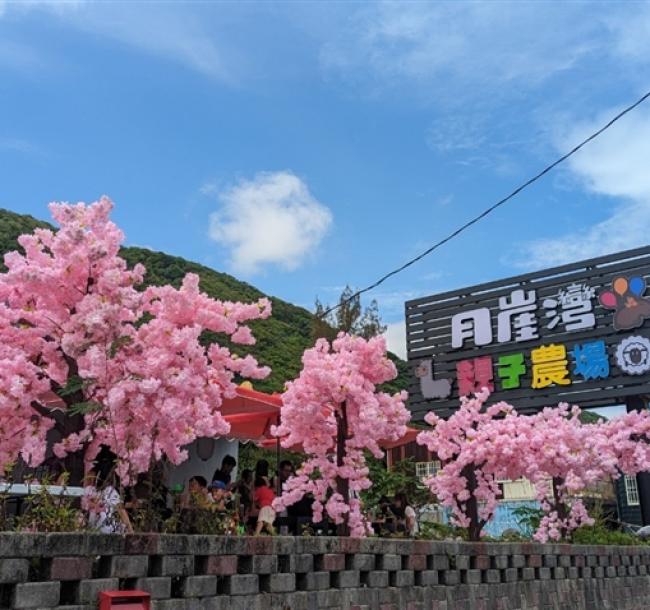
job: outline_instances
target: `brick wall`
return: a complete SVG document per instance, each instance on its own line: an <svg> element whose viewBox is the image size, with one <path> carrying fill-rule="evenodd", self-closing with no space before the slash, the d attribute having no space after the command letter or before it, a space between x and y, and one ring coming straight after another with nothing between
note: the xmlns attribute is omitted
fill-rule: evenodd
<svg viewBox="0 0 650 610"><path fill-rule="evenodd" d="M615 547L515 544L475 544L376 539L302 538L243 538L147 535L121 536L70 534L4 534L0 534L0 608L55 608L75 610L93 608L99 591L117 589L144 589L151 593L155 610L308 610L320 608L355 610L558 610L638 610L650 608L650 547Z"/></svg>

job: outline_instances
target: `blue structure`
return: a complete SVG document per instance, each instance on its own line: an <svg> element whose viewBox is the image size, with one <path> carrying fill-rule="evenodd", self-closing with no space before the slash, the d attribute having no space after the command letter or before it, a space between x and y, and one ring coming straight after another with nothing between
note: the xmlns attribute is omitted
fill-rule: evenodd
<svg viewBox="0 0 650 610"><path fill-rule="evenodd" d="M534 532L526 531L526 528L521 526L519 522L519 517L515 516L516 509L523 507L535 509L541 508L539 502L532 500L530 501L500 501L493 517L484 528L484 533L491 537L498 538L508 529L517 531L526 536L530 536ZM438 513L441 522L444 524L450 524L450 509L443 509Z"/></svg>
<svg viewBox="0 0 650 610"><path fill-rule="evenodd" d="M523 507L535 509L541 508L539 502L534 501L503 501L499 502L494 516L484 528L485 533L492 537L499 537L508 529L517 531L525 535L529 535L533 532L528 532L520 525L518 517L514 514L516 509Z"/></svg>

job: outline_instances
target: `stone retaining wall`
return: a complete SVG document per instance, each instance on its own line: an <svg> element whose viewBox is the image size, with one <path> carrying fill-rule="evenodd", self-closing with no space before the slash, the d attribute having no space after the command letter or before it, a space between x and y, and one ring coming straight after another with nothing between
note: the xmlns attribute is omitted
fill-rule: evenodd
<svg viewBox="0 0 650 610"><path fill-rule="evenodd" d="M147 535L122 536L77 534L4 534L0 534L0 608L54 608L74 610L94 608L99 590L142 589L151 592L154 610L307 610L323 608L353 610L592 610L640 610L650 608L650 547L616 547L488 543L476 544L376 539L263 537L255 538Z"/></svg>

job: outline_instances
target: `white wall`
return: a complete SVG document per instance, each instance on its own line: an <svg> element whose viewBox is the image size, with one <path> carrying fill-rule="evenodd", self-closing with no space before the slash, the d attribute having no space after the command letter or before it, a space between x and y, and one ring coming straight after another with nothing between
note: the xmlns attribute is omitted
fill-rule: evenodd
<svg viewBox="0 0 650 610"><path fill-rule="evenodd" d="M197 475L203 476L207 480L208 484L212 481L212 476L214 472L221 464L223 457L228 454L238 460L238 449L239 445L238 441L228 441L224 439L215 439L213 452L211 457L206 461L202 460L197 454L196 450L197 440L189 446L189 459L179 465L171 467L167 483L169 487L180 484L186 489L190 478ZM234 481L236 478L237 470L237 466L231 475Z"/></svg>

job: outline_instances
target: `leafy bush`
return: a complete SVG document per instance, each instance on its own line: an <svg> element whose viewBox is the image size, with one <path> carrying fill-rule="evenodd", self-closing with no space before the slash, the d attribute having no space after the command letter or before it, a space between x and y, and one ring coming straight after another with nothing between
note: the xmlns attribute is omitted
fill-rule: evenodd
<svg viewBox="0 0 650 610"><path fill-rule="evenodd" d="M214 505L209 504L199 496L190 497L189 507L183 507L180 496L174 497L174 507L171 514L161 525L162 532L169 533L205 535L229 535L239 533L239 499L236 494L232 494L224 509L220 510Z"/></svg>
<svg viewBox="0 0 650 610"><path fill-rule="evenodd" d="M8 496L6 492L2 492L4 493L0 493L0 532L9 530L13 529L13 519L10 517L8 509Z"/></svg>
<svg viewBox="0 0 650 610"><path fill-rule="evenodd" d="M77 499L62 495L53 495L48 488L45 481L38 492L27 496L25 512L14 519L13 528L18 531L41 532L73 532L83 530L85 526L85 520L83 512L75 506Z"/></svg>
<svg viewBox="0 0 650 610"><path fill-rule="evenodd" d="M648 545L647 541L643 540L632 534L616 530L609 529L602 523L597 523L592 526L583 526L575 530L572 535L572 542L575 544L600 545Z"/></svg>
<svg viewBox="0 0 650 610"><path fill-rule="evenodd" d="M426 540L467 540L467 532L466 528L460 528L450 525L433 522L422 522L420 525L420 530L417 539Z"/></svg>
<svg viewBox="0 0 650 610"><path fill-rule="evenodd" d="M382 497L392 498L397 492L405 492L412 506L417 507L422 506L430 502L432 498L429 490L421 484L416 476L414 459L410 458L397 462L389 471L384 461L368 455L367 459L370 472L369 477L373 484L371 488L362 493L362 499L366 508L370 509L377 506Z"/></svg>

